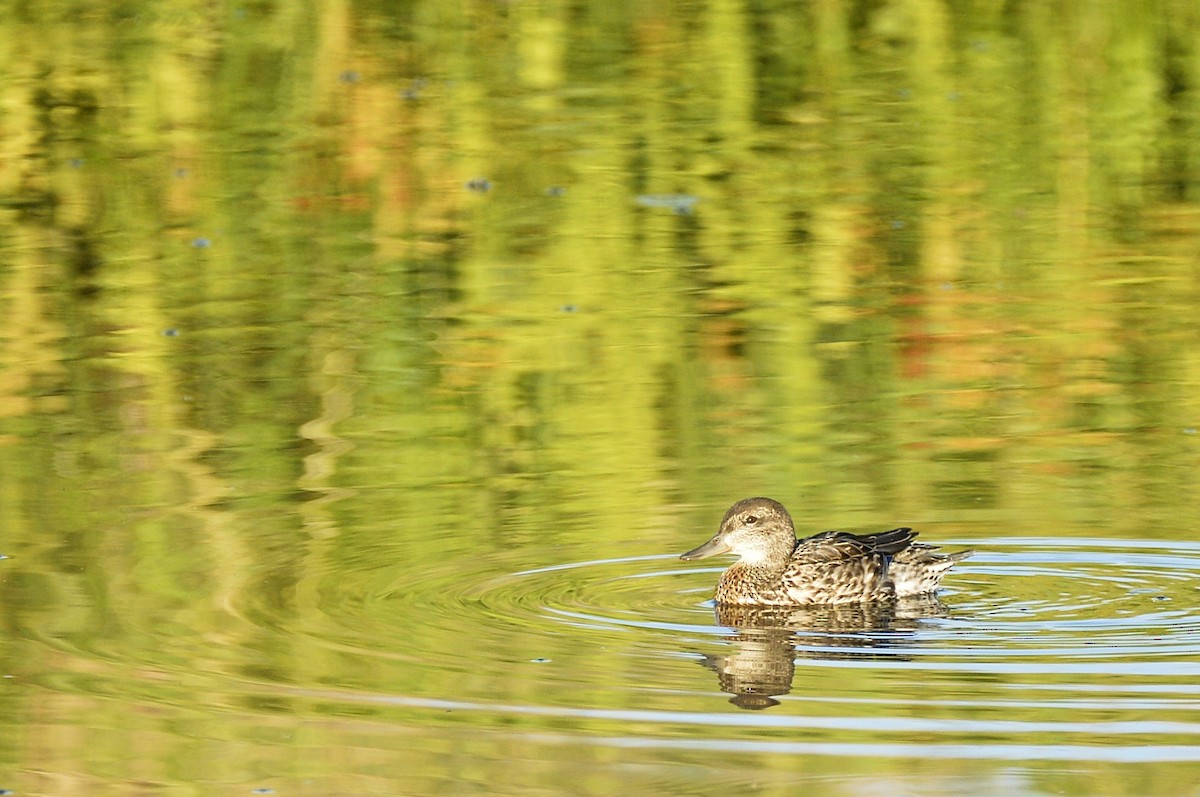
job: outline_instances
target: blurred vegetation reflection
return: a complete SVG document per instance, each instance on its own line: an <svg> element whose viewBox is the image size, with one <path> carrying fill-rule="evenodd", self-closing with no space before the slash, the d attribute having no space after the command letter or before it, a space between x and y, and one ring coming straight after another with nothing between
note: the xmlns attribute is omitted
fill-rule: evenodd
<svg viewBox="0 0 1200 797"><path fill-rule="evenodd" d="M76 2L9 3L0 23L0 471L1 609L14 636L59 639L102 654L136 627L148 649L178 628L203 632L175 652L183 660L227 638L258 655L238 665L277 680L306 679L296 648L280 649L262 623L308 623L330 587L349 571L381 590L417 561L542 563L681 550L736 497L767 493L796 506L798 526L940 523L967 532L1192 538L1200 457L1200 6L1194 3L696 2Z"/></svg>

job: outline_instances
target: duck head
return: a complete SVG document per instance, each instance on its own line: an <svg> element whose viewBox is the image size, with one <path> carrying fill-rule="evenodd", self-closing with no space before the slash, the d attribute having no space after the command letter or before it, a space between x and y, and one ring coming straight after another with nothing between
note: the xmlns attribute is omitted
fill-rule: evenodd
<svg viewBox="0 0 1200 797"><path fill-rule="evenodd" d="M741 500L733 505L726 513L715 536L704 544L681 555L680 560L691 561L728 553L739 556L740 563L751 566L774 564L786 565L795 547L796 540L793 522L787 510L778 502L768 498L756 497Z"/></svg>

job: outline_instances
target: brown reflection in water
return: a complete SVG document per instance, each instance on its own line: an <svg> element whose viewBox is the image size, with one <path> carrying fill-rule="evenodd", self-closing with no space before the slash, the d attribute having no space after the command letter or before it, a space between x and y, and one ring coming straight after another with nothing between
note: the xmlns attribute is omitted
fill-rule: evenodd
<svg viewBox="0 0 1200 797"><path fill-rule="evenodd" d="M733 651L726 655L705 655L702 664L717 673L721 690L735 696L728 701L742 709L761 710L780 704L773 697L791 692L796 657L828 660L849 659L894 658L893 649L913 644L915 630L919 620L947 615L947 609L936 596L919 596L890 603L862 604L848 606L758 607L718 605L715 610L716 623L733 629L735 633L724 638L732 643ZM797 635L802 635L805 643L803 651L796 648Z"/></svg>

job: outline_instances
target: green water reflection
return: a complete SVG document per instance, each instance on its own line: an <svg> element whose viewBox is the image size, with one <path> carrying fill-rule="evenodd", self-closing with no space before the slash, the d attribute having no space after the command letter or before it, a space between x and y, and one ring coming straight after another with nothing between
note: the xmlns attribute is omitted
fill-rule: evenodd
<svg viewBox="0 0 1200 797"><path fill-rule="evenodd" d="M1200 465L1200 11L1184 0L1148 4L738 3L533 2L75 3L60 0L0 10L0 541L1 695L0 786L31 794L122 793L140 782L178 793L214 782L236 791L307 778L329 793L610 793L615 777L637 789L719 794L755 781L774 794L811 780L835 793L899 782L914 792L1169 794L1192 782L1198 740L1172 733L1169 753L1102 734L1069 742L1120 750L1061 763L1032 749L1065 739L1033 731L989 761L965 753L980 737L936 734L956 754L929 761L879 753L885 734L854 747L773 750L796 730L755 727L722 749L704 727L556 712L554 707L731 713L707 672L646 631L567 634L526 594L497 607L491 585L529 567L681 552L705 535L733 499L763 493L785 500L805 529L914 524L932 541L1033 536L1193 541ZM627 608L652 620L704 595L629 591ZM837 672L838 693L885 697L895 673ZM938 681L940 697L987 695L986 675ZM516 720L454 703L539 706ZM852 735L821 730L803 741L852 746ZM589 589L583 576L563 576L562 594ZM793 687L792 696L827 688L816 678Z"/></svg>

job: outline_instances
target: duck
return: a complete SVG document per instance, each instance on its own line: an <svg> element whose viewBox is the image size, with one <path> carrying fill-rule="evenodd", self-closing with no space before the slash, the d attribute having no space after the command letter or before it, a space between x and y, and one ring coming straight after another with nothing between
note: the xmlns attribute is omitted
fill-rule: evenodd
<svg viewBox="0 0 1200 797"><path fill-rule="evenodd" d="M918 533L906 526L864 536L842 531L827 531L797 540L792 516L780 502L763 496L739 500L726 511L717 533L707 542L679 556L685 562L731 553L740 558L721 575L714 595L717 605L766 606L794 606L891 602L935 593L950 567L975 553L971 549L941 554L937 546L914 542Z"/></svg>

